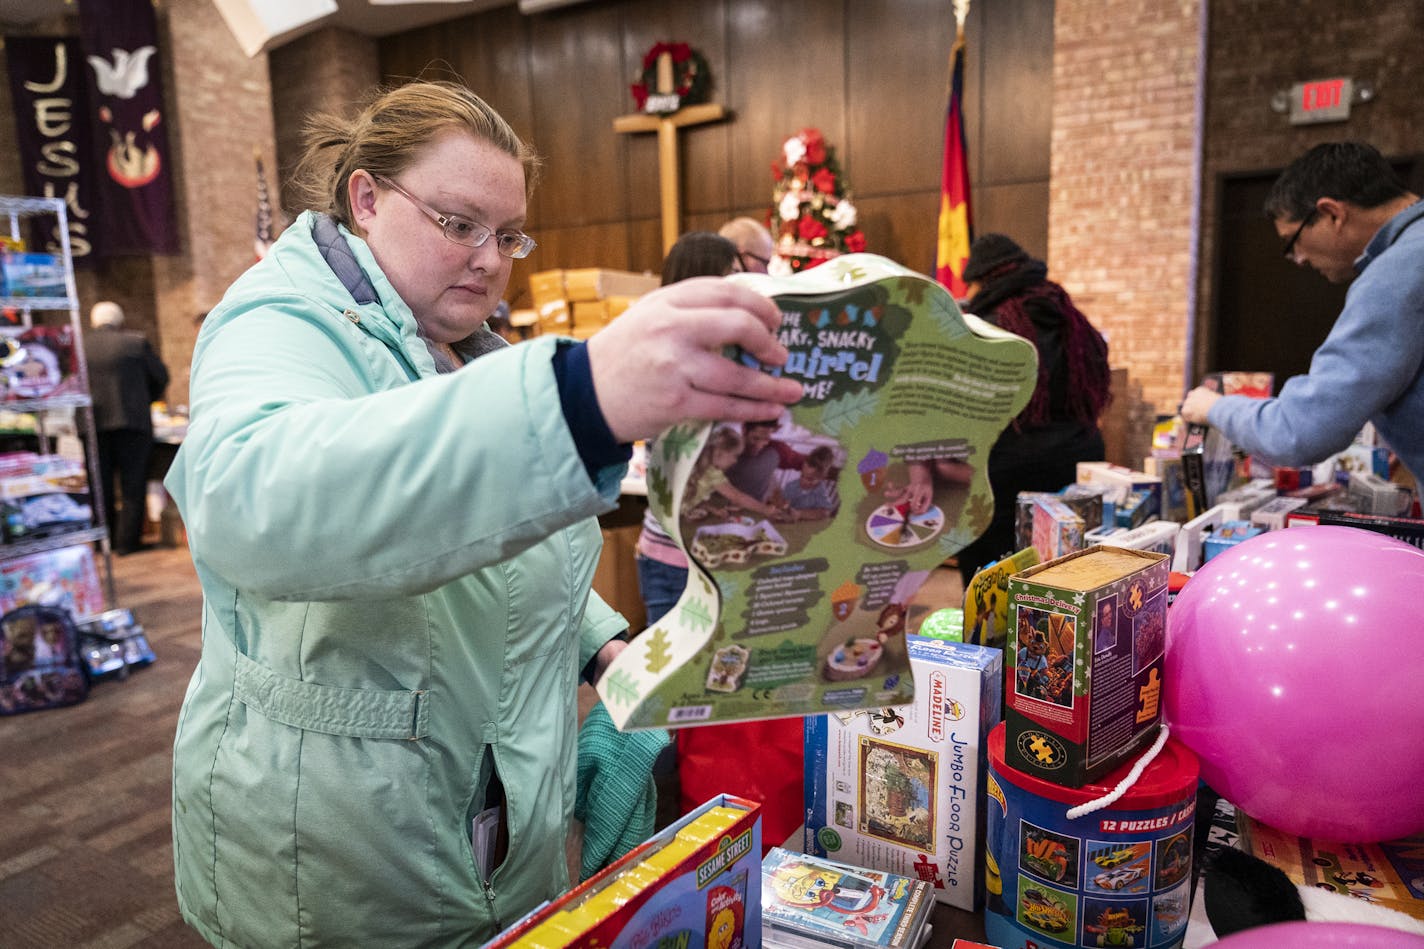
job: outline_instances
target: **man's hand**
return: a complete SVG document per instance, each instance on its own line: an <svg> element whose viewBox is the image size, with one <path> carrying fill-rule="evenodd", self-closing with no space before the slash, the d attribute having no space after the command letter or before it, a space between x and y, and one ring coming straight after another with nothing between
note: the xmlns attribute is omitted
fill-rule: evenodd
<svg viewBox="0 0 1424 949"><path fill-rule="evenodd" d="M1197 387L1190 391L1183 402L1179 411L1180 416L1187 422L1197 424L1207 424L1209 410L1221 396L1219 392L1203 387Z"/></svg>
<svg viewBox="0 0 1424 949"><path fill-rule="evenodd" d="M612 433L621 443L652 437L673 424L690 421L748 421L773 419L802 396L801 384L739 364L723 355L724 346L736 346L761 363L772 367L784 364L788 353L774 335L780 321L780 311L769 298L717 278L692 278L647 294L588 341L588 356L599 406Z"/></svg>

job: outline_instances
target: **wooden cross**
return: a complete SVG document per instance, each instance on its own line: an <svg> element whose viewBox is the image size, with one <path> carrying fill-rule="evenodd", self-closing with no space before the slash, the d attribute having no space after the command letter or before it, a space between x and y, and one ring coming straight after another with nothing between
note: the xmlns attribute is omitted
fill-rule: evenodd
<svg viewBox="0 0 1424 949"><path fill-rule="evenodd" d="M612 124L616 133L636 133L654 131L658 132L658 155L663 251L667 252L680 234L680 195L677 130L682 127L720 120L726 115L722 105L708 103L688 106L666 115L639 113L617 117ZM661 53L658 63L658 93L673 93L671 53Z"/></svg>

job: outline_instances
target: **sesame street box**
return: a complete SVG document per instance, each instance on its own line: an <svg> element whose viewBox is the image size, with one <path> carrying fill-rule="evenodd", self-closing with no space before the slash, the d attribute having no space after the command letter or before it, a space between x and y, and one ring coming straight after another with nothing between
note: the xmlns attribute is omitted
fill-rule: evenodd
<svg viewBox="0 0 1424 949"><path fill-rule="evenodd" d="M917 689L914 704L873 710L805 718L805 821L803 846L807 852L929 882L936 900L973 912L982 904L983 798L986 736L1002 715L1002 649L910 635L907 640Z"/></svg>
<svg viewBox="0 0 1424 949"><path fill-rule="evenodd" d="M1161 672L1165 638L1169 557L1165 553L1098 545L1030 568L1009 579L1009 598L1013 612L1011 637L1006 649L1005 719L1007 726L1005 764L1045 781L1078 788L1113 769L1154 739L1160 719Z"/></svg>
<svg viewBox="0 0 1424 949"><path fill-rule="evenodd" d="M650 510L690 561L688 585L672 611L632 641L597 684L614 722L622 729L669 728L890 706L910 702L915 694L904 636L910 600L933 570L983 532L994 511L986 458L999 434L1027 401L1036 381L1036 352L1029 342L961 312L942 285L873 254L844 255L790 277L740 274L727 278L773 298L782 313L778 337L790 354L785 366L759 368L803 382L805 395L773 424L692 423L673 427L652 441L647 479Z"/></svg>
<svg viewBox="0 0 1424 949"><path fill-rule="evenodd" d="M702 805L557 899L541 905L485 945L484 949L641 949L673 945L682 949L752 949L761 945L761 827L758 803L722 794Z"/></svg>

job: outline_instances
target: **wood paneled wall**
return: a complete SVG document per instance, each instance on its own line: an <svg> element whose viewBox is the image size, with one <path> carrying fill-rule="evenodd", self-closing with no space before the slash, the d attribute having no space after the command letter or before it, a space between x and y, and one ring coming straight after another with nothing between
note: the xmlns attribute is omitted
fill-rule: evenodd
<svg viewBox="0 0 1424 949"><path fill-rule="evenodd" d="M543 179L532 201L529 227L540 246L516 273L510 292L517 307L529 273L547 268L597 266L657 272L661 264L656 136L615 134L612 120L634 110L629 84L640 72L643 53L659 40L686 40L707 59L713 76L712 99L729 109L726 121L684 129L680 136L683 229L712 229L739 213L766 219L772 190L771 166L784 139L806 125L819 127L836 150L871 250L923 272L933 267L949 59L955 28L951 4L944 0L604 0L528 17L510 6L383 39L378 46L385 81L458 76L494 105L546 160ZM1007 231L1038 256L1046 255L1054 0L996 0L972 5L967 30L966 107L976 232Z"/></svg>

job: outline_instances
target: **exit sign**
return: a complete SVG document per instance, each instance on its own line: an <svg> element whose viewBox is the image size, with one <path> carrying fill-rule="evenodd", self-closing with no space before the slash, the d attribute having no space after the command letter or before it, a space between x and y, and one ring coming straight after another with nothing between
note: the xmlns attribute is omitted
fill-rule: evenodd
<svg viewBox="0 0 1424 949"><path fill-rule="evenodd" d="M1291 87L1289 120L1292 125L1348 120L1354 89L1353 81L1349 78L1330 78L1297 83Z"/></svg>

